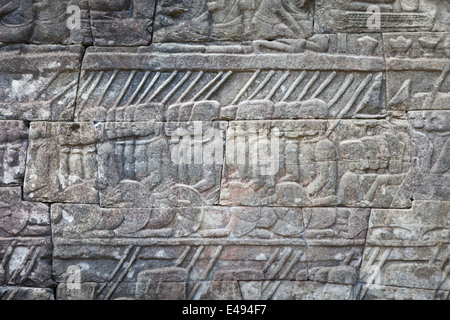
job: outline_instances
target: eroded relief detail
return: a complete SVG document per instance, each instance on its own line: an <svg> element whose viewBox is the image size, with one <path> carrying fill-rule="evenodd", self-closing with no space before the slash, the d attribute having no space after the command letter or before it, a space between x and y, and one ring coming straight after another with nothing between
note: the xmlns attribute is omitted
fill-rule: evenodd
<svg viewBox="0 0 450 320"><path fill-rule="evenodd" d="M385 34L386 51L388 68L387 79L388 89L387 93L388 105L388 109L393 110L434 110L439 109L444 110L449 108L450 96L449 58L450 58L450 33L407 33L402 35L394 34Z"/></svg>
<svg viewBox="0 0 450 320"><path fill-rule="evenodd" d="M52 44L76 44L104 46L130 46L149 45L151 41L155 6L155 0L126 0L112 1L72 0L16 0L12 1L2 1L0 11L0 44L21 43Z"/></svg>
<svg viewBox="0 0 450 320"><path fill-rule="evenodd" d="M1 63L0 81L2 85L0 91L0 120L17 120L40 121L44 120L55 121L65 121L73 119L78 84L79 70L81 63L81 58L83 50L81 46L54 46L14 45L0 48Z"/></svg>
<svg viewBox="0 0 450 320"><path fill-rule="evenodd" d="M24 185L24 194L25 198L32 201L51 202L67 202L98 203L97 178L96 138L93 124L87 123L62 123L36 122L31 124L30 133L30 142L28 150L27 168Z"/></svg>
<svg viewBox="0 0 450 320"><path fill-rule="evenodd" d="M372 300L450 300L450 242L450 1L443 0L0 0L0 300Z"/></svg>
<svg viewBox="0 0 450 320"><path fill-rule="evenodd" d="M165 123L153 122L136 122L132 123L115 122L96 125L96 131L99 139L98 154L100 200L101 206L139 208L200 206L217 204L222 170L221 162L214 161L208 162L203 160L207 154L223 154L224 134L226 127L226 123L186 122L182 123L170 122ZM201 153L199 160L194 148L200 148ZM174 162L174 158L179 158L185 161Z"/></svg>
<svg viewBox="0 0 450 320"><path fill-rule="evenodd" d="M437 200L448 201L450 193L450 148L450 111L414 111L408 113L409 119L411 126L412 157L415 174L415 198L421 200Z"/></svg>
<svg viewBox="0 0 450 320"><path fill-rule="evenodd" d="M403 121L395 123L374 120L358 121L335 120L331 121L240 122L232 122L227 137L227 147L231 143L241 143L250 160L252 152L251 147L243 141L241 132L247 132L251 128L270 130L278 127L280 137L278 161L272 163L277 169L274 175L263 175L257 163L248 160L237 165L226 165L220 204L228 205L273 206L333 206L338 205L360 207L409 207L411 203L411 169L409 157L410 145L407 124Z"/></svg>
<svg viewBox="0 0 450 320"><path fill-rule="evenodd" d="M109 1L88 0L89 11L91 26L90 25L94 45L99 46L136 46L149 45L152 39L152 32L155 4L155 0L131 0Z"/></svg>
<svg viewBox="0 0 450 320"><path fill-rule="evenodd" d="M58 286L58 296L62 298L115 299L127 298L136 299L289 299L300 298L306 288L312 283L318 286L316 296L325 294L322 287L327 285L347 288L344 292L334 292L336 297L351 298L346 294L353 291L359 270L369 215L368 209L317 208L313 209L280 208L218 207L159 209L102 209L97 206L56 205L52 209L52 222L55 227L54 232L57 278L66 279L67 259L77 263L82 261L89 265L89 271L84 274L82 290L75 292L65 285ZM98 269L100 256L109 255L102 263L107 263L112 272ZM84 248L96 248L89 257L81 256ZM119 255L112 254L112 248L116 248Z"/></svg>
<svg viewBox="0 0 450 320"><path fill-rule="evenodd" d="M347 32L363 32L370 28L368 26L375 14L379 15L379 25L374 24L373 31L378 32L419 31L449 31L448 10L449 10L448 3L444 0L384 0L380 1L366 0L316 0L315 31L320 32L340 31Z"/></svg>
<svg viewBox="0 0 450 320"><path fill-rule="evenodd" d="M447 300L450 287L449 272L450 268L449 233L449 202L416 201L410 210L373 210L369 227L368 237L363 260L361 278L365 284L361 290L361 299L438 299Z"/></svg>
<svg viewBox="0 0 450 320"><path fill-rule="evenodd" d="M192 2L181 0L165 0L158 2L157 10L157 18L155 26L155 42L180 42L237 41L260 39L266 39L270 40L283 38L290 39L301 39L312 35L312 18L314 3L308 0L297 1L287 0L280 1L266 0L238 0L228 1L220 0L216 1L204 0Z"/></svg>
<svg viewBox="0 0 450 320"><path fill-rule="evenodd" d="M53 285L53 281L51 275L51 254L52 250L49 214L49 206L42 204L38 204L22 201L21 196L22 191L18 186L13 188L0 188L0 282L0 286L13 286L46 287Z"/></svg>
<svg viewBox="0 0 450 320"><path fill-rule="evenodd" d="M25 172L26 151L28 142L28 129L24 123L20 121L0 121L0 185L4 186L7 185L19 185L23 180Z"/></svg>
<svg viewBox="0 0 450 320"><path fill-rule="evenodd" d="M335 53L331 55L314 52L297 55L291 54L282 56L276 60L269 54L228 55L196 52L181 56L168 48L129 50L88 50L83 70L76 114L77 119L84 121L204 121L227 120L311 119L342 118L381 118L386 115L385 102L385 75L380 51L381 39L366 36L358 38L358 48L346 46L349 39L334 39L332 46ZM121 68L116 68L118 60L105 60L115 52L120 59ZM346 66L339 70L335 66L342 57L347 60ZM304 61L313 57L321 61L313 67ZM278 51L271 42L260 46ZM339 50L354 51L351 55L341 55ZM172 52L160 53L164 49ZM220 48L225 52L226 46ZM104 62L99 64L97 58Z"/></svg>

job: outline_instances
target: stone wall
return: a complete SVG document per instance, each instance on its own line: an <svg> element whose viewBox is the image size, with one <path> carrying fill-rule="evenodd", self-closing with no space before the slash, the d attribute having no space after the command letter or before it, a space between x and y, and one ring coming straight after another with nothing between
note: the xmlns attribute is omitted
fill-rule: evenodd
<svg viewBox="0 0 450 320"><path fill-rule="evenodd" d="M449 300L450 285L450 2L446 0L45 0L1 0L0 5L0 299L250 299L255 300L278 299L406 299Z"/></svg>

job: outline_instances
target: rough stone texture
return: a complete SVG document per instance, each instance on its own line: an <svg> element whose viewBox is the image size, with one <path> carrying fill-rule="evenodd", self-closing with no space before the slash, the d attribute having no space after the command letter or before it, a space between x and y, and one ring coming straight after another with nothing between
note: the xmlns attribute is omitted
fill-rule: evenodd
<svg viewBox="0 0 450 320"><path fill-rule="evenodd" d="M83 50L82 46L48 46L26 45L13 45L0 48L0 120L19 120L38 121L42 120L57 121L65 121L73 119L80 67Z"/></svg>
<svg viewBox="0 0 450 320"><path fill-rule="evenodd" d="M296 1L252 0L233 0L227 1L223 0L213 1L203 0L195 1L181 0L175 1L164 0L158 1L155 25L155 42L186 42L237 41L261 39L266 39L270 40L282 38L293 39L299 39L312 34L313 22L313 1Z"/></svg>
<svg viewBox="0 0 450 320"><path fill-rule="evenodd" d="M48 287L53 285L51 273L51 259L52 249L49 213L49 206L42 204L38 204L22 201L21 196L21 188L17 187L13 188L0 188L0 286L6 286L17 285L35 287Z"/></svg>
<svg viewBox="0 0 450 320"><path fill-rule="evenodd" d="M300 300L364 300L382 299L450 300L450 2L444 0L2 0L0 8L0 299L125 300L193 299Z"/></svg>
<svg viewBox="0 0 450 320"><path fill-rule="evenodd" d="M450 252L450 202L416 201L411 209L403 210L372 210L366 245L362 264L361 279L365 284L361 293L361 298L388 298L392 295L400 299L410 297L417 299L425 299L426 297L434 299L447 299L450 286L448 276L450 268L449 262ZM402 288L397 293L392 287Z"/></svg>
<svg viewBox="0 0 450 320"><path fill-rule="evenodd" d="M23 121L0 121L0 186L7 186L18 185L22 183L25 172L26 151L28 142L28 129Z"/></svg>
<svg viewBox="0 0 450 320"><path fill-rule="evenodd" d="M326 36L322 51L311 41L311 49L280 48L276 42L254 43L248 50L241 46L227 46L217 47L218 53L208 52L208 46L178 47L174 44L160 45L154 48L122 49L105 48L88 49L84 61L76 116L79 121L198 121L280 119L369 118L381 118L386 115L385 98L385 79L381 37L349 35L348 39L339 39L333 35ZM297 53L299 55L281 54L276 59L259 51ZM181 56L177 51L183 49L196 52ZM247 54L229 54L233 52L252 51Z"/></svg>
<svg viewBox="0 0 450 320"><path fill-rule="evenodd" d="M441 110L449 109L450 96L449 92L450 88L450 82L446 80L449 73L449 68L448 63L450 56L449 41L450 37L450 33L401 33L391 34L384 34L384 39L388 70L387 75L387 88L388 110Z"/></svg>
<svg viewBox="0 0 450 320"><path fill-rule="evenodd" d="M234 158L233 154L237 148L248 149L248 158L240 163L235 158L232 165L226 165L221 194L221 204L227 205L270 206L343 206L384 208L397 207L403 208L411 205L411 192L410 143L406 121L390 122L384 120L344 121L336 121L231 122L227 137L227 156ZM279 160L268 160L262 154L256 162L250 158L255 155L250 142L246 146L245 137L248 133L263 128L270 132L276 127L279 131L279 145L275 147ZM274 166L273 175L266 174L264 168Z"/></svg>
<svg viewBox="0 0 450 320"><path fill-rule="evenodd" d="M105 209L90 205L53 205L52 210L53 240L55 245L54 256L54 268L56 280L63 283L67 280L69 263L83 265L83 291L75 293L64 285L58 286L58 297L99 299L110 298L115 299L122 298L141 299L145 298L182 299L197 297L219 299L244 298L265 299L274 298L278 295L293 299L296 292L307 285L311 279L317 285L318 295L324 295L322 287L328 284L346 288L343 297L350 298L357 280L370 210L364 209L352 209L316 208L312 209L282 208L216 207L157 209ZM128 268L125 260L135 265L132 273Z"/></svg>
<svg viewBox="0 0 450 320"><path fill-rule="evenodd" d="M97 46L118 46L123 45L128 46L149 45L151 41L155 4L155 0L62 0L12 0L3 2L0 13L0 43L70 44L82 44L86 45L93 44Z"/></svg>
<svg viewBox="0 0 450 320"><path fill-rule="evenodd" d="M450 27L449 17L448 13L450 8L447 0L360 0L356 1L352 0L316 0L315 27L315 32L365 32L368 28L368 22L374 13L380 13L381 23L381 32L387 32L412 31L448 31ZM369 7L377 4L379 11L374 11Z"/></svg>
<svg viewBox="0 0 450 320"><path fill-rule="evenodd" d="M0 300L55 300L53 290L44 288L38 288L16 287L6 287L0 286Z"/></svg>
<svg viewBox="0 0 450 320"><path fill-rule="evenodd" d="M160 207L200 206L218 204L222 165L213 163L209 165L203 162L207 151L223 153L224 135L227 123L194 123L190 122L180 123L136 122L132 123L118 122L99 123L96 127L98 139L98 170L101 206L112 207L147 208ZM201 155L199 160L193 151L191 156L185 155L186 164L174 164L173 159L174 155L183 157L183 149L188 142L189 149L200 148L206 153ZM192 138L189 142L187 137L174 137L184 131ZM202 136L204 141L197 141L194 136L198 131Z"/></svg>
<svg viewBox="0 0 450 320"><path fill-rule="evenodd" d="M98 203L97 186L96 138L93 124L87 123L65 123L33 122L30 129L30 141L28 151L27 168L24 185L24 196L28 200L47 202L71 202Z"/></svg>

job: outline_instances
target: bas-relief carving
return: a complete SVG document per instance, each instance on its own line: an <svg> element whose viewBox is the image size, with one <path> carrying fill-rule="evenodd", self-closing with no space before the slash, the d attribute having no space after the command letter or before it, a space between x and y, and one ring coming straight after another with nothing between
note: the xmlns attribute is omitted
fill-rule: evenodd
<svg viewBox="0 0 450 320"><path fill-rule="evenodd" d="M416 200L437 200L446 201L450 200L450 115L450 111L414 111L408 112L409 121L411 126L412 160L413 162L415 182L415 190L414 194Z"/></svg>
<svg viewBox="0 0 450 320"><path fill-rule="evenodd" d="M239 130L244 132L250 128L272 130L276 128L280 131L279 156L272 161L277 169L274 175L266 175L261 171L261 161L226 164L221 193L221 204L226 205L275 206L330 206L337 205L361 207L409 207L411 203L411 183L410 144L406 121L393 122L372 120L360 121L334 120L336 121L315 121L231 122L227 137L227 147L239 139Z"/></svg>
<svg viewBox="0 0 450 320"><path fill-rule="evenodd" d="M224 134L226 127L226 123L217 122L213 123L200 123L200 133L193 122L177 123L138 122L132 123L117 122L96 125L96 129L99 139L98 152L100 202L103 206L148 208L158 207L200 206L217 204L221 178L222 164L215 161L210 164L203 160L207 153L212 154L216 153L223 154ZM174 156L183 155L183 149L193 150L190 155L186 154L186 160L178 164L174 162ZM201 148L201 159L197 159L194 148ZM179 136L182 130L192 137L189 142L185 136Z"/></svg>
<svg viewBox="0 0 450 320"><path fill-rule="evenodd" d="M387 93L388 109L393 110L424 110L447 109L450 101L449 84L450 33L405 33L403 34L384 34L385 49L388 70L387 75Z"/></svg>
<svg viewBox="0 0 450 320"><path fill-rule="evenodd" d="M362 0L317 0L315 3L315 32L334 32L338 31L347 32L381 32L416 31L449 31L448 12L449 8L447 0L390 0L384 1ZM380 27L375 27L370 31L370 24L373 24L374 14L379 12L374 10L370 7L375 5L379 8Z"/></svg>
<svg viewBox="0 0 450 320"><path fill-rule="evenodd" d="M204 0L192 2L180 0L166 0L158 2L155 25L155 42L181 42L235 41L239 42L244 40L265 39L271 40L283 38L290 39L301 39L312 35L312 29L313 1L304 0L300 1L285 0L281 1L265 0L238 0L228 1L220 0L216 1Z"/></svg>
<svg viewBox="0 0 450 320"><path fill-rule="evenodd" d="M30 288L26 287L4 286L0 286L0 300L55 300L53 289L43 288Z"/></svg>
<svg viewBox="0 0 450 320"><path fill-rule="evenodd" d="M72 120L74 111L78 82L78 75L83 50L81 46L47 46L25 45L13 45L4 48L0 48L1 64L0 81L1 85L0 94L0 120L20 120L37 121L41 120L58 121Z"/></svg>
<svg viewBox="0 0 450 320"><path fill-rule="evenodd" d="M49 214L49 207L43 204L39 204L23 201L21 197L22 191L20 187L12 188L0 188L0 283L1 286L13 286L48 287L54 284L51 275L51 254L52 250Z"/></svg>
<svg viewBox="0 0 450 320"><path fill-rule="evenodd" d="M152 39L152 33L155 4L155 0L131 0L109 1L88 0L92 37L95 46L142 46L149 45Z"/></svg>
<svg viewBox="0 0 450 320"><path fill-rule="evenodd" d="M64 123L32 122L30 130L30 139L28 151L27 164L24 186L24 197L30 201L55 202L98 203L97 178L96 138L93 124L87 123Z"/></svg>
<svg viewBox="0 0 450 320"><path fill-rule="evenodd" d="M367 29L368 8L374 1L334 1L246 0L158 1L153 27L155 0L81 1L25 1L0 6L0 43L80 43L98 46L87 49L80 72L81 47L13 46L3 48L0 119L32 121L29 131L21 121L1 121L0 165L0 185L21 186L27 160L22 199L22 188L0 188L0 299L53 299L53 292L35 287L50 287L57 281L57 299L341 299L449 299L448 172L448 66L449 30L447 2L422 0L393 0L381 2L381 30ZM279 146L265 162L227 162L242 132L270 132L278 128ZM184 145L182 140L173 139L177 128L187 130L192 151L196 146L222 156L226 164L195 164L196 156L191 153L191 164L175 164L170 157ZM70 31L61 27L68 15L63 12L69 3L82 8L82 29ZM82 267L81 291L67 287L69 265ZM202 140L195 140L196 123L202 123ZM38 202L51 203L51 243L47 206ZM137 48L99 48L103 46L148 46ZM243 155L251 159L250 144ZM216 130L214 139L206 132ZM73 121L81 123L33 121Z"/></svg>
<svg viewBox="0 0 450 320"><path fill-rule="evenodd" d="M0 43L74 44L73 43L88 45L109 46L126 45L130 46L149 45L151 41L155 4L155 0L121 0L117 1L67 0L15 0L13 1L2 1L0 9ZM80 10L80 19L78 27L68 28L68 20L79 17L68 10L69 6L77 6Z"/></svg>
<svg viewBox="0 0 450 320"><path fill-rule="evenodd" d="M20 121L0 121L0 185L3 186L19 185L23 180L25 172L26 151L28 143L28 129L24 123Z"/></svg>
<svg viewBox="0 0 450 320"><path fill-rule="evenodd" d="M448 277L450 268L449 225L449 202L415 201L412 209L404 210L372 210L367 240L361 270L361 278L364 284L361 293L361 298L408 299L447 299L450 287L450 282ZM394 287L403 288L394 291Z"/></svg>
<svg viewBox="0 0 450 320"><path fill-rule="evenodd" d="M53 238L55 245L55 262L56 277L64 282L68 262L90 266L83 274L83 293L74 293L63 284L58 287L58 295L63 298L116 299L126 298L137 299L250 299L292 299L311 283L315 283L318 291L317 296L323 295L323 286L335 287L334 296L346 296L355 286L360 264L369 214L368 209L322 208L309 209L291 208L207 207L199 208L153 209L102 209L96 206L54 205L52 209ZM186 222L200 216L200 209L202 220L187 234ZM168 229L164 221L171 222L172 228ZM83 254L88 247L91 254L87 256Z"/></svg>
<svg viewBox="0 0 450 320"><path fill-rule="evenodd" d="M319 53L287 54L276 58L272 55L254 53L247 55L232 55L195 52L183 55L159 52L161 48L130 50L89 50L84 61L76 113L76 118L83 121L194 121L275 119L380 118L386 116L384 63L381 57L381 38L363 36L359 38L349 36L338 39L334 36L330 44L333 55ZM346 45L352 40L358 39L358 47ZM121 60L109 60L114 52ZM346 64L338 67L341 59L346 59ZM307 63L311 59L316 59L315 64ZM348 55L337 52L353 52Z"/></svg>
<svg viewBox="0 0 450 320"><path fill-rule="evenodd" d="M51 44L59 44L88 43L86 35L86 28L88 28L88 17L83 0L35 0L15 0L13 1L7 0L1 2L0 15L1 26L0 29L0 43L28 43ZM83 9L81 12L81 30L70 30L67 26L67 20L71 17L67 10L70 5L76 5Z"/></svg>

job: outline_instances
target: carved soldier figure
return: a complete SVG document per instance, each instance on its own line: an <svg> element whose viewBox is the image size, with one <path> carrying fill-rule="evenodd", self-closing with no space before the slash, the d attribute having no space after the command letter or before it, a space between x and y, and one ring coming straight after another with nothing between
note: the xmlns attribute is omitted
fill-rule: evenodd
<svg viewBox="0 0 450 320"><path fill-rule="evenodd" d="M347 163L350 170L343 175L340 181L338 191L338 199L341 204L367 206L374 202L378 195L380 187L385 186L395 186L399 188L405 179L405 174L401 174L379 173L388 167L391 156L386 148L382 144L387 142L381 137L373 136L357 140L343 141L340 145L340 153L342 157Z"/></svg>
<svg viewBox="0 0 450 320"><path fill-rule="evenodd" d="M421 131L424 129L427 116L428 112L425 111L421 112L408 112L409 121L414 130L412 130L411 134L412 152L412 156L413 162L419 172L429 172L431 168L431 159L433 146L429 138Z"/></svg>
<svg viewBox="0 0 450 320"><path fill-rule="evenodd" d="M243 32L246 36L250 36L252 32L251 23L255 7L255 0L237 0L230 4L223 0L215 0L207 3L209 12L210 12L212 20L212 38L215 39L225 38L229 40L234 37L237 40L241 40Z"/></svg>
<svg viewBox="0 0 450 320"><path fill-rule="evenodd" d="M309 33L302 22L308 19L308 14L307 9L308 0L283 0L279 1L267 0L262 0L254 16L252 23L256 38L270 40L282 38L299 39L303 39L307 37Z"/></svg>

